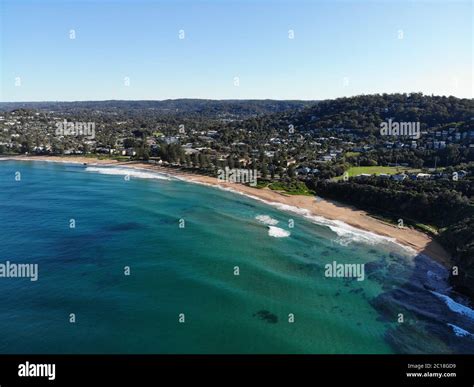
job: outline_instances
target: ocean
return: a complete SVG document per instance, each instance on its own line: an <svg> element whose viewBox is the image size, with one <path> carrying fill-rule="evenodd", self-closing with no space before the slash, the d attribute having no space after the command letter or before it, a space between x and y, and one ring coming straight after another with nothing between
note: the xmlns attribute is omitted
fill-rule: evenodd
<svg viewBox="0 0 474 387"><path fill-rule="evenodd" d="M311 216L297 209L271 205L236 193L184 181L149 171L41 162L4 161L0 161L0 266L25 264L38 269L37 278L8 276L9 270L0 271L0 353L44 353L67 354L97 353L178 354L367 354L412 353L474 353L474 312L460 296L450 292L445 268L423 255L417 255L390 240L357 230L342 223ZM328 276L328 265L363 268L364 277L338 275L334 269Z"/></svg>

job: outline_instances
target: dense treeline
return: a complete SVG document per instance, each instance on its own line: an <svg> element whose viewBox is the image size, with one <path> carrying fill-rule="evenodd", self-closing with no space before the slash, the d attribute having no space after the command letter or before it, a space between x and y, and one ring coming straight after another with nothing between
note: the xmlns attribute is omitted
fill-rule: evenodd
<svg viewBox="0 0 474 387"><path fill-rule="evenodd" d="M356 157L348 157L346 161L362 166L386 165L393 162L402 163L413 168L432 167L446 167L463 163L468 163L474 160L474 148L462 147L458 144L450 144L445 148L436 150L430 149L388 149L383 147L369 151Z"/></svg>
<svg viewBox="0 0 474 387"><path fill-rule="evenodd" d="M289 124L293 124L297 131L303 131L315 129L340 128L355 129L366 135L370 134L377 135L380 129L380 122L385 121L391 118L395 121L408 122L420 122L421 130L437 128L458 123L461 130L472 128L471 117L474 110L474 100L440 96L428 96L421 93L412 93L410 94L379 94L354 96L316 102L302 109L277 112L241 123L239 127L251 127L255 129L272 128L282 128L286 129Z"/></svg>
<svg viewBox="0 0 474 387"><path fill-rule="evenodd" d="M469 199L454 189L448 189L438 185L437 189L433 189L434 183L412 181L407 184L390 180L385 180L377 178L368 178L359 184L354 179L339 182L319 181L312 187L318 194L338 200L344 201L365 209L380 209L388 213L392 213L407 219L415 219L419 222L434 225L440 228L446 227L462 219L471 212L474 216L474 206L470 203Z"/></svg>
<svg viewBox="0 0 474 387"><path fill-rule="evenodd" d="M458 275L451 277L453 284L461 291L474 297L474 216L469 216L452 225L440 234L440 242L453 254L460 269Z"/></svg>
<svg viewBox="0 0 474 387"><path fill-rule="evenodd" d="M379 123L392 117L394 121L413 122L420 122L421 130L461 122L466 130L470 124L474 103L473 99L460 99L455 97L433 96L427 96L420 93L412 93L410 94L384 94L366 95L322 101L294 115L295 123L307 128L320 128L337 127L358 129L366 133L377 133L380 128Z"/></svg>

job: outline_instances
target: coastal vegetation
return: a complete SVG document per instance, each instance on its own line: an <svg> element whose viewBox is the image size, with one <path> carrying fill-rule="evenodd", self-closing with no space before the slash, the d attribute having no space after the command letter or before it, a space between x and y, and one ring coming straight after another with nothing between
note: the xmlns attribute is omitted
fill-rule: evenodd
<svg viewBox="0 0 474 387"><path fill-rule="evenodd" d="M414 173L421 172L421 170L417 169L401 167L377 166L364 166L362 167L358 166L354 166L349 168L345 172L345 176L352 177L366 174L371 175L392 175L400 173ZM334 178L334 180L338 180L343 179L344 175Z"/></svg>
<svg viewBox="0 0 474 387"><path fill-rule="evenodd" d="M306 184L296 179L289 179L287 180L278 181L272 182L260 182L258 188L262 188L266 187L272 190L282 192L286 194L297 195L306 195L310 196L314 194L308 189Z"/></svg>

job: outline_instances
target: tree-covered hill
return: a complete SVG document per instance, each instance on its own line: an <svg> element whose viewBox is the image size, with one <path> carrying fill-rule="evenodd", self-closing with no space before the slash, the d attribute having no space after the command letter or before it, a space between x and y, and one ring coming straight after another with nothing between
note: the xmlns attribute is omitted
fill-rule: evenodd
<svg viewBox="0 0 474 387"><path fill-rule="evenodd" d="M257 117L250 118L247 122L241 123L241 127L263 130L270 128L278 128L286 131L290 124L299 132L304 132L312 130L347 129L366 135L370 134L379 135L380 123L391 119L398 122L419 122L421 131L430 131L449 126L456 126L460 132L474 129L473 113L474 109L474 100L454 97L436 96L428 96L421 93L412 93L410 94L385 94L363 95L326 100L316 102L299 110L293 109Z"/></svg>
<svg viewBox="0 0 474 387"><path fill-rule="evenodd" d="M170 99L161 101L129 101L121 100L99 101L55 102L8 102L0 103L0 110L5 111L9 111L17 109L33 109L43 111L54 111L64 113L75 113L87 110L98 110L111 113L119 112L138 113L148 115L155 114L194 115L198 115L202 117L213 118L217 117L242 119L254 116L282 112L288 110L296 112L307 106L314 104L314 101L280 100L217 100L195 99Z"/></svg>
<svg viewBox="0 0 474 387"><path fill-rule="evenodd" d="M460 122L463 129L473 128L474 101L470 99L462 99L454 97L434 96L427 96L420 93L411 94L398 94L366 95L322 101L304 109L292 115L286 115L288 120L293 120L294 125L303 129L328 128L346 128L359 130L363 132L374 133L378 132L380 128L380 122L385 121L391 118L395 121L404 122L420 122L421 130L439 127Z"/></svg>

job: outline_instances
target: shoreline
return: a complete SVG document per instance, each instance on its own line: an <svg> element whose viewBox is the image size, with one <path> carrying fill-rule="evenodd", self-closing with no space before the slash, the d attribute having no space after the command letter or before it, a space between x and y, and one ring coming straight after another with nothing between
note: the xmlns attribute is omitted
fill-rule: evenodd
<svg viewBox="0 0 474 387"><path fill-rule="evenodd" d="M330 221L341 222L360 230L394 240L400 245L411 249L418 253L426 255L447 268L451 263L451 257L440 244L428 235L418 230L410 228L400 228L372 217L366 212L345 204L330 200L320 198L316 201L315 196L293 195L283 194L266 188L260 189L240 184L221 181L214 177L190 173L139 161L129 161L123 162L115 160L92 158L80 156L0 156L0 160L25 161L43 161L61 163L84 164L91 166L120 166L135 169L154 171L187 181L230 190L267 203L273 205L287 206L298 209L303 216L320 217Z"/></svg>

